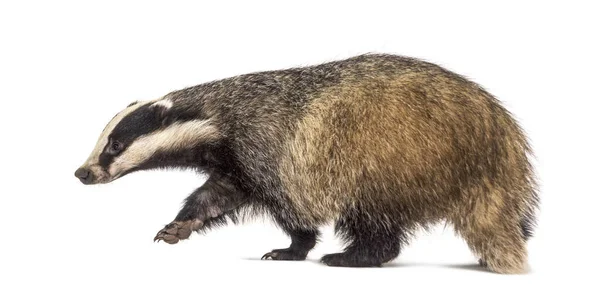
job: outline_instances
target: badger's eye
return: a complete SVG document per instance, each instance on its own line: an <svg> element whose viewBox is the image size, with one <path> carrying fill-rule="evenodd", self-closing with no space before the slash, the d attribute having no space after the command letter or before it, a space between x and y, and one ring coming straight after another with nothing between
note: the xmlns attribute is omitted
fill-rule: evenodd
<svg viewBox="0 0 600 306"><path fill-rule="evenodd" d="M109 152L113 154L118 153L122 148L122 144L120 142L116 141L112 141L109 147Z"/></svg>

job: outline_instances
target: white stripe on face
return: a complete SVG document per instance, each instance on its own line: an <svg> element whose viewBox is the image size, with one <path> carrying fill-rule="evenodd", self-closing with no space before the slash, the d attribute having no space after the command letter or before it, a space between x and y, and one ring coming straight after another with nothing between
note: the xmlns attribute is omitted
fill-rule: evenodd
<svg viewBox="0 0 600 306"><path fill-rule="evenodd" d="M82 167L85 168L93 168L95 169L100 167L91 167L98 164L100 155L109 141L108 137L112 132L119 122L128 115L140 107L149 103L155 102L157 100L152 100L154 101L139 102L135 104L128 107L116 115L108 124L102 132L99 138L95 147L90 155Z"/></svg>
<svg viewBox="0 0 600 306"><path fill-rule="evenodd" d="M108 172L111 180L118 178L123 173L137 166L146 161L156 152L165 152L189 149L203 142L207 142L218 139L219 134L215 126L211 124L210 120L193 120L179 123L174 123L166 128L138 138L130 145L118 156L113 161L109 168Z"/></svg>

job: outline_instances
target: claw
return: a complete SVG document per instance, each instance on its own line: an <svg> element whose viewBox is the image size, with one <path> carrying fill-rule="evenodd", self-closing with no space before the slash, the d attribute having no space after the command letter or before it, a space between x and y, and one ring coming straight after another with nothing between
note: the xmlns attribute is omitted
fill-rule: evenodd
<svg viewBox="0 0 600 306"><path fill-rule="evenodd" d="M162 240L163 240L162 234L163 236L163 231L161 231L163 230L159 231L156 235L153 240L154 242L158 242Z"/></svg>
<svg viewBox="0 0 600 306"><path fill-rule="evenodd" d="M269 252L265 254L261 257L261 260L267 260L272 259L278 254L271 252Z"/></svg>

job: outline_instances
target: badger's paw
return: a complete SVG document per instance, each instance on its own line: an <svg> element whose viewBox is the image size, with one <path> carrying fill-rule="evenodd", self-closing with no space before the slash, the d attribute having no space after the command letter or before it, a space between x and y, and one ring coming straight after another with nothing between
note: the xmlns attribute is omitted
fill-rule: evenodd
<svg viewBox="0 0 600 306"><path fill-rule="evenodd" d="M284 249L276 249L263 255L261 259L264 260L305 260L307 256L308 255L304 252L299 251L290 249L291 248L288 248Z"/></svg>
<svg viewBox="0 0 600 306"><path fill-rule="evenodd" d="M180 240L187 239L191 234L191 232L200 229L203 223L200 219L194 219L193 220L183 221L174 221L167 225L161 230L157 234L154 239L155 242L159 241L163 241L169 244L177 244Z"/></svg>

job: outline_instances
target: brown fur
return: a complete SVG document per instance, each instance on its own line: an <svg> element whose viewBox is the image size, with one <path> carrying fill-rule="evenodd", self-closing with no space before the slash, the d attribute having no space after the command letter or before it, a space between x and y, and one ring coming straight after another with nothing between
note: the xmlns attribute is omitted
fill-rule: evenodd
<svg viewBox="0 0 600 306"><path fill-rule="evenodd" d="M296 126L294 135L287 140L280 164L279 173L289 195L297 205L297 212L310 224L320 224L336 219L367 190L373 199L360 205L372 205L375 211L388 211L403 216L409 227L423 226L445 219L453 223L458 233L464 237L470 247L492 270L503 273L523 272L526 265L525 239L521 233L520 224L535 200L532 170L527 158L529 151L525 137L515 122L497 100L473 83L436 66L418 63L399 73L389 75L381 72L376 62L360 68L369 78L347 76L339 86L328 89L311 102L305 115ZM399 199L397 201L379 201L378 197Z"/></svg>

